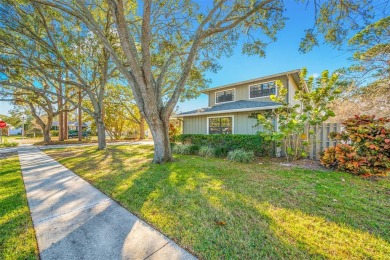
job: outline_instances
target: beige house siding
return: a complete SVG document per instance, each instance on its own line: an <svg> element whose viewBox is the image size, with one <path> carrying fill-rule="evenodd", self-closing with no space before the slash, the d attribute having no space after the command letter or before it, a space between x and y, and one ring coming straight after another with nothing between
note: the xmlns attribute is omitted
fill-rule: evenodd
<svg viewBox="0 0 390 260"><path fill-rule="evenodd" d="M300 102L296 100L294 100L294 97L298 89L298 85L297 84L292 77L292 76L289 75L288 78L289 89L288 98L290 104L293 105L300 104Z"/></svg>
<svg viewBox="0 0 390 260"><path fill-rule="evenodd" d="M288 88L288 80L287 76L281 76L283 77L268 78L268 79L249 84L244 84L232 87L227 87L224 89L213 90L208 92L209 96L209 107L215 105L215 92L231 89L235 89L235 100L233 101L244 100L262 101L267 102L272 101L269 97L265 97L250 99L249 96L249 86L261 83L264 83L277 80L280 80L284 86L284 87ZM217 104L221 104L223 103L219 103Z"/></svg>
<svg viewBox="0 0 390 260"><path fill-rule="evenodd" d="M259 131L263 131L263 127L260 125L255 127L257 120L253 118L247 117L253 112L240 112L236 113L231 113L210 115L194 116L183 117L183 134L207 134L207 121L209 117L214 117L233 116L233 123L234 121L233 130L233 134L255 134Z"/></svg>

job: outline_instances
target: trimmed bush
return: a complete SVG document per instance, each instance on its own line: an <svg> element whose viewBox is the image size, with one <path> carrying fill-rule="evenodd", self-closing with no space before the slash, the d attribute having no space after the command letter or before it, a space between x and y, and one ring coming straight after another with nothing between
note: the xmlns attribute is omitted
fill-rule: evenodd
<svg viewBox="0 0 390 260"><path fill-rule="evenodd" d="M228 134L215 134L211 135L195 134L183 134L176 137L175 140L184 144L191 144L201 146L207 146L212 147L216 149L216 155L225 153L225 149L227 149L226 154L230 151L239 149L243 149L247 151L253 151L255 155L260 156L266 153L267 142L259 135Z"/></svg>
<svg viewBox="0 0 390 260"><path fill-rule="evenodd" d="M246 151L242 149L238 149L236 150L230 151L227 156L227 159L231 161L239 162L244 163L248 163L254 161L255 157L254 152L252 151Z"/></svg>
<svg viewBox="0 0 390 260"><path fill-rule="evenodd" d="M59 135L59 131L57 130L51 130L50 132L51 136L58 137Z"/></svg>
<svg viewBox="0 0 390 260"><path fill-rule="evenodd" d="M190 155L194 155L198 154L199 148L199 146L198 145L186 144L178 144L173 147L173 152L177 154Z"/></svg>
<svg viewBox="0 0 390 260"><path fill-rule="evenodd" d="M215 157L215 148L210 147L206 146L201 146L199 150L198 155L204 157Z"/></svg>
<svg viewBox="0 0 390 260"><path fill-rule="evenodd" d="M220 147L216 147L215 150L215 156L218 157L226 157L229 151L229 149L227 147L223 146L218 146Z"/></svg>

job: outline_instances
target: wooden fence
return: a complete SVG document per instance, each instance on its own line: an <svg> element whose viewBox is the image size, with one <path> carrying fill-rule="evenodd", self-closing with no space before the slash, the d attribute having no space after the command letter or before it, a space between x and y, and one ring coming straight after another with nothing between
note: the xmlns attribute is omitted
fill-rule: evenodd
<svg viewBox="0 0 390 260"><path fill-rule="evenodd" d="M319 160L320 156L320 152L325 150L327 148L336 144L335 141L330 140L328 136L331 132L340 132L341 130L341 124L339 123L326 123L321 126L320 126L316 129L314 129L316 134L312 136L309 157L310 159Z"/></svg>

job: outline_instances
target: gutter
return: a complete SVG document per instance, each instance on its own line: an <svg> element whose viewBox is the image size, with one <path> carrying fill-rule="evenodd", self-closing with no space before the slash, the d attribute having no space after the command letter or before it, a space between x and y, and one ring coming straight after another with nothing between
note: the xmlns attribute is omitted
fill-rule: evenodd
<svg viewBox="0 0 390 260"><path fill-rule="evenodd" d="M233 112L243 112L256 111L263 110L274 109L280 107L280 105L276 106L272 106L258 107L253 108L235 109L225 110L209 112L202 112L190 114L182 114L172 115L171 118L178 118L194 116L198 116L214 114L235 113Z"/></svg>

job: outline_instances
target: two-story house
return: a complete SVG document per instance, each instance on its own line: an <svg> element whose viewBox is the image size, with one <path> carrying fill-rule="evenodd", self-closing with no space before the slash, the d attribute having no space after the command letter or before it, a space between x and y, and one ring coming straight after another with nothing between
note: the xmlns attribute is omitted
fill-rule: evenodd
<svg viewBox="0 0 390 260"><path fill-rule="evenodd" d="M269 96L279 93L275 81L279 80L288 91L286 97L286 101L293 104L294 102L294 95L298 88L300 69L281 73L226 85L205 90L202 92L209 96L208 103L208 107L181 113L173 116L183 120L183 134L255 134L259 131L262 131L262 126L257 124L256 118L250 117L250 115L267 111L277 108L280 104L272 101Z"/></svg>

